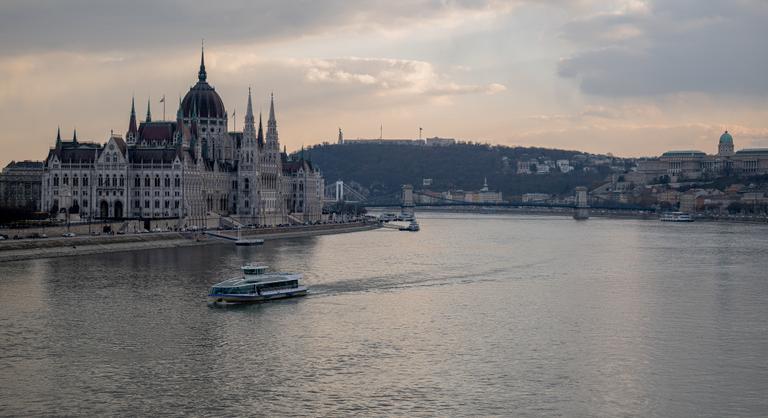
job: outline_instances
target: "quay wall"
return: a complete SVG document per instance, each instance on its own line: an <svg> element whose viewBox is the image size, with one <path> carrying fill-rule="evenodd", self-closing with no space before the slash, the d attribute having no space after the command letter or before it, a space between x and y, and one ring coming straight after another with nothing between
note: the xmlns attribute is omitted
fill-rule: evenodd
<svg viewBox="0 0 768 418"><path fill-rule="evenodd" d="M160 232L156 233L116 235L82 236L67 238L61 237L42 239L6 240L0 242L0 262L30 259L60 257L136 250L204 245L235 245L232 241L212 237L203 233L179 232ZM279 239L363 231L379 228L378 223L349 223L306 226L296 226L280 228L268 228L243 231L242 237L269 239Z"/></svg>

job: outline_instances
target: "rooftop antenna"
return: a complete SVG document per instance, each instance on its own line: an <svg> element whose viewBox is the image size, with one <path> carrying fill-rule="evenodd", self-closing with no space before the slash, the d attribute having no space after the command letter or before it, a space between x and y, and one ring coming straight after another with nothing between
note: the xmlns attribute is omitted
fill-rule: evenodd
<svg viewBox="0 0 768 418"><path fill-rule="evenodd" d="M236 131L236 108L234 108L233 111L233 129L235 133Z"/></svg>
<svg viewBox="0 0 768 418"><path fill-rule="evenodd" d="M166 119L166 107L165 102L166 104L165 94L163 94L161 99L160 101L163 105L163 121L167 120Z"/></svg>
<svg viewBox="0 0 768 418"><path fill-rule="evenodd" d="M380 135L379 139L382 140L383 138L383 124L381 124L380 127Z"/></svg>

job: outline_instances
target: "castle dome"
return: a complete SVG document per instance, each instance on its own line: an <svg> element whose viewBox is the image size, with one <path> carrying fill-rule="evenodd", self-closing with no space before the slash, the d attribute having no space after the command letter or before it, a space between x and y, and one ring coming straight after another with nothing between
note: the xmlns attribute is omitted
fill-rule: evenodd
<svg viewBox="0 0 768 418"><path fill-rule="evenodd" d="M195 113L199 118L220 119L226 119L226 113L223 101L213 87L207 81L207 75L204 63L204 51L201 55L201 62L198 77L198 82L190 89L181 102L181 109L182 117L187 118L191 118Z"/></svg>
<svg viewBox="0 0 768 418"><path fill-rule="evenodd" d="M720 136L719 143L722 144L733 144L733 139L731 135L729 134L727 130Z"/></svg>

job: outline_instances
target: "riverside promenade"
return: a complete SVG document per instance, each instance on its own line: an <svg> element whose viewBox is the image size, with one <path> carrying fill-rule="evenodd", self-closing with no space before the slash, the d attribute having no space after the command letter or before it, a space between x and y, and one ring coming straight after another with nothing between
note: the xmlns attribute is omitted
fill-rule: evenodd
<svg viewBox="0 0 768 418"><path fill-rule="evenodd" d="M203 230L195 232L160 232L136 234L63 237L57 237L38 239L8 240L0 241L0 262L44 258L61 257L114 252L203 245L234 245L234 243L205 234ZM310 236L356 232L377 229L380 225L374 222L354 222L350 223L290 226L271 228L247 229L240 230L242 237L268 239L283 239ZM235 230L215 231L220 235L237 235Z"/></svg>

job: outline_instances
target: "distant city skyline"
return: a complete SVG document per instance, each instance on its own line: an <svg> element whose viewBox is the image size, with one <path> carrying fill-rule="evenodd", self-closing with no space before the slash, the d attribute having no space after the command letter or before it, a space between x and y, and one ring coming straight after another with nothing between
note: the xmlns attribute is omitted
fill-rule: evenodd
<svg viewBox="0 0 768 418"><path fill-rule="evenodd" d="M339 126L348 138L402 138L438 136L500 144L570 149L627 156L653 156L672 149L696 149L715 154L712 144L726 128L740 147L768 147L768 19L768 3L758 0L736 2L680 0L417 1L385 2L374 1L262 2L247 1L156 3L143 0L124 5L82 0L70 2L4 2L0 7L0 151L1 166L13 160L39 159L55 141L57 126L68 139L76 127L79 139L105 143L111 132L125 134L132 95L142 116L149 99L156 120L162 115L161 97L166 97L166 119L174 118L178 99L194 84L201 37L205 39L208 76L230 111L230 129L242 129L249 85L253 89L255 111L267 111L271 91L280 110L281 140L290 150L327 141L335 144Z"/></svg>

